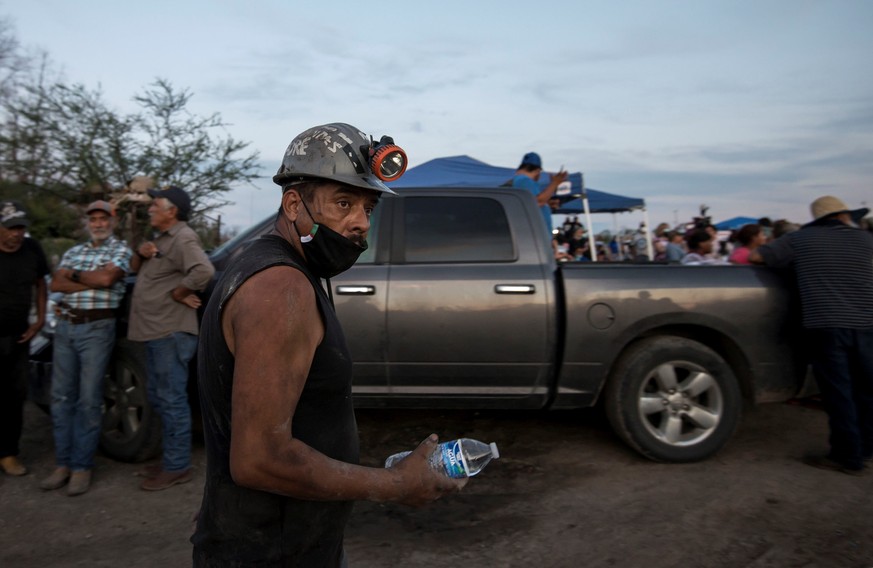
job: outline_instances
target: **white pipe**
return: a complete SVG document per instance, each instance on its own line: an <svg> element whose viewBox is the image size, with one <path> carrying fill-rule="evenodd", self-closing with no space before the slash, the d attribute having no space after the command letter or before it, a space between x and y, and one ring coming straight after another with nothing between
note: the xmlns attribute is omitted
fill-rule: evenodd
<svg viewBox="0 0 873 568"><path fill-rule="evenodd" d="M592 262L598 262L594 233L593 235L593 228L587 193L583 193L582 197L588 232L589 248Z"/></svg>
<svg viewBox="0 0 873 568"><path fill-rule="evenodd" d="M649 260L652 261L654 260L654 250L649 228L649 218L648 213L646 208L643 208L644 220L644 233L646 237L646 248Z"/></svg>

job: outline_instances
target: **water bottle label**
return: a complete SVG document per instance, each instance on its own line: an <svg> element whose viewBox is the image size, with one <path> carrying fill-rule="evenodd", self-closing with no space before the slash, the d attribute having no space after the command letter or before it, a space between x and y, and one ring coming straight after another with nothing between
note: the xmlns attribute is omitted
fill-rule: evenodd
<svg viewBox="0 0 873 568"><path fill-rule="evenodd" d="M454 478L463 478L467 477L467 472L461 451L461 447L459 439L454 441L440 444L441 459L447 476Z"/></svg>

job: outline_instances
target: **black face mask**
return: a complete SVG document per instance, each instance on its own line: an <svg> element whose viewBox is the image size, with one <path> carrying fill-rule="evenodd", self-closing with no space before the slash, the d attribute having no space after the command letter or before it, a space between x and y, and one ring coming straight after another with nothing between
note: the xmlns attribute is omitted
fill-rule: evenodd
<svg viewBox="0 0 873 568"><path fill-rule="evenodd" d="M314 223L310 233L300 238L306 257L307 265L316 277L328 279L349 269L357 260L360 255L368 248L366 242L360 245L325 226L315 222L305 203L301 200L307 212Z"/></svg>

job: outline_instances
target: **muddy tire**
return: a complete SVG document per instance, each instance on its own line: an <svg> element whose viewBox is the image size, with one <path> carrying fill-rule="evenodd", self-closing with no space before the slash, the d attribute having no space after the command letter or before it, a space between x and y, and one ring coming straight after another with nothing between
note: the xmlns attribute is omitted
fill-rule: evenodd
<svg viewBox="0 0 873 568"><path fill-rule="evenodd" d="M633 345L622 356L612 372L606 387L604 404L608 418L614 430L626 443L649 459L664 462L691 462L706 459L721 449L735 432L742 413L742 397L736 378L728 365L715 351L693 340L677 337L665 336L644 339Z"/></svg>
<svg viewBox="0 0 873 568"><path fill-rule="evenodd" d="M119 461L134 462L143 461L154 457L161 451L161 428L160 419L149 404L146 392L146 379L145 350L142 344L119 338L105 379L104 392L104 414L100 442L101 450L108 456Z"/></svg>

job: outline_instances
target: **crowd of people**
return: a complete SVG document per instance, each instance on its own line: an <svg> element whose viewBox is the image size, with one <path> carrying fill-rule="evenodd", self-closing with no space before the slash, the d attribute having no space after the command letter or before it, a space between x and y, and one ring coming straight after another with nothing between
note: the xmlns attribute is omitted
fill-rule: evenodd
<svg viewBox="0 0 873 568"><path fill-rule="evenodd" d="M720 231L707 219L699 219L691 223L672 228L666 223L659 224L649 238L643 225L629 237L615 236L605 243L596 238L597 260L601 262L614 262L625 261L644 262L651 261L690 265L714 265L723 264L748 265L750 253L763 245L791 232L797 231L802 225L783 219L773 222L766 216L754 222L743 225L739 228L727 231ZM591 261L590 242L585 228L575 216L567 218L563 224L553 231L552 245L555 257L559 262L574 261ZM857 226L867 231L873 231L873 219L860 219ZM650 258L648 250L650 244L654 255Z"/></svg>
<svg viewBox="0 0 873 568"><path fill-rule="evenodd" d="M186 223L192 207L188 193L177 187L148 190L152 198L148 211L155 238L140 244L134 251L114 234L118 220L114 205L104 200L93 201L83 209L87 240L66 251L51 274L50 290L61 297L55 304L56 326L52 345L51 410L56 468L39 482L43 491L65 488L70 497L86 493L90 487L102 421L104 378L115 346L117 310L126 292L123 278L130 273L138 273L131 304L128 338L145 343L148 401L161 418L163 439L163 462L147 470L141 489L160 490L191 480L191 413L187 395L188 363L196 351L198 330L196 309L201 305L197 293L207 286L214 272L195 232ZM23 406L27 389L28 343L46 321L48 263L39 242L25 234L30 223L27 212L18 202L8 201L0 204L0 364L5 376L0 385L0 467L8 475L25 476L27 468L18 458ZM30 311L35 301L37 321L30 323Z"/></svg>

